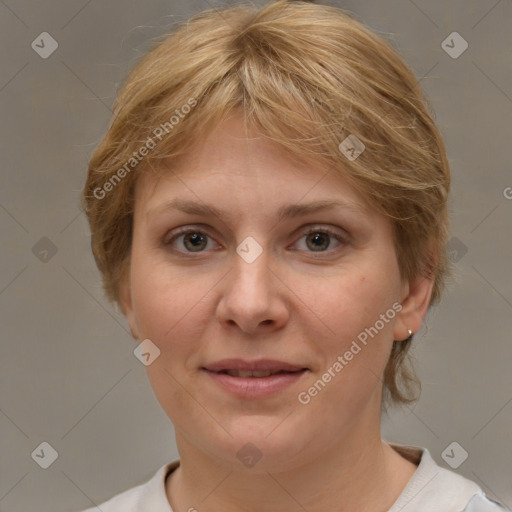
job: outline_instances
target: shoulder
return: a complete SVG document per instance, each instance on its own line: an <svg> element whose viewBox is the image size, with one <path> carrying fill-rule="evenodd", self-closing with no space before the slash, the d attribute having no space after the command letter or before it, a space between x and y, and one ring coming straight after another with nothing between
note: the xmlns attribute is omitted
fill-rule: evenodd
<svg viewBox="0 0 512 512"><path fill-rule="evenodd" d="M150 480L142 484L127 490L98 505L80 512L96 512L100 510L103 512L142 512L148 510L159 512L172 512L166 495L165 486L165 480L169 473L179 466L179 460L161 466Z"/></svg>
<svg viewBox="0 0 512 512"><path fill-rule="evenodd" d="M482 493L479 493L472 497L472 498L465 509L461 512L511 512L507 509L506 509L500 504L492 500L486 496Z"/></svg>
<svg viewBox="0 0 512 512"><path fill-rule="evenodd" d="M506 512L505 508L488 498L477 483L453 471L443 468L436 463L427 448L401 445L393 443L388 443L394 449L403 456L418 466L416 471L399 497L389 512L437 512L441 510L445 512Z"/></svg>

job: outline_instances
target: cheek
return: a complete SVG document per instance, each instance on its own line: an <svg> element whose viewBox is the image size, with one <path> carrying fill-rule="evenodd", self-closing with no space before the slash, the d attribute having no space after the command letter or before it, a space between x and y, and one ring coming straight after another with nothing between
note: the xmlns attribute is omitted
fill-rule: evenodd
<svg viewBox="0 0 512 512"><path fill-rule="evenodd" d="M373 274L371 269L351 272L329 287L329 293L319 294L312 298L313 302L323 313L322 318L324 322L330 329L330 336L326 336L325 350L329 353L331 359L344 354L352 345L355 340L361 347L361 351L353 358L362 362L369 359L381 359L387 357L389 333L393 330L393 315L385 315L391 309L395 297L392 273L378 272L373 268ZM386 316L385 321L379 320L382 314Z"/></svg>
<svg viewBox="0 0 512 512"><path fill-rule="evenodd" d="M392 305L394 301L392 276L382 280L383 273L378 276L369 272L357 275L353 273L345 279L341 279L331 288L329 294L314 297L318 308L322 307L324 312L323 319L333 333L326 334L321 341L315 341L315 351L321 351L323 367L308 385L313 400L320 411L336 409L339 413L333 415L330 421L343 424L351 418L355 418L371 397L380 396L376 391L380 388L383 372L387 362L392 342L393 319L395 315ZM385 315L388 311L387 322L381 320L381 314ZM379 328L375 330L376 321Z"/></svg>
<svg viewBox="0 0 512 512"><path fill-rule="evenodd" d="M179 350L180 345L190 347L194 338L194 333L202 330L204 322L208 319L208 314L205 310L207 302L208 283L203 280L191 279L190 273L181 273L175 272L171 275L168 265L152 264L134 265L136 271L132 273L132 293L133 305L140 335L153 340L161 349L172 350Z"/></svg>
<svg viewBox="0 0 512 512"><path fill-rule="evenodd" d="M160 356L146 369L150 384L160 404L170 417L174 417L189 406L190 397L184 393L181 384L183 371L188 372L196 367L197 340L199 340L204 321L208 316L201 298L205 293L201 286L191 280L174 276L170 278L165 276L169 274L169 269L158 265L148 265L145 271L138 272L132 280L132 289L133 303L141 339L150 339L160 350Z"/></svg>
<svg viewBox="0 0 512 512"><path fill-rule="evenodd" d="M170 289L163 279L156 279L157 274L150 269L149 271L136 273L132 280L132 295L133 305L139 328L142 335L153 340L161 340L164 334L171 329L175 321L174 316L177 312L175 306L173 309L174 298L170 292Z"/></svg>

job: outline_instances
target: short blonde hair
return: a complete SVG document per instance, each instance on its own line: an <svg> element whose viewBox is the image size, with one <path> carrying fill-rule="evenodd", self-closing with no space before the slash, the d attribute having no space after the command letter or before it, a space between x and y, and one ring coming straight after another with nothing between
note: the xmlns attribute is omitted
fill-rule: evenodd
<svg viewBox="0 0 512 512"><path fill-rule="evenodd" d="M112 123L90 160L82 201L90 224L92 252L103 279L104 290L109 300L121 306L120 288L129 267L134 205L134 187L143 171L159 169L165 163L171 171L173 159L193 148L198 136L206 137L216 125L235 111L243 111L246 121L284 149L291 158L315 162L339 173L367 199L369 204L391 220L400 275L404 281L421 275L434 280L430 306L439 302L446 278L452 275L445 248L449 228L447 202L450 186L449 166L442 137L429 112L430 106L413 73L391 45L345 11L331 6L276 0L258 9L247 5L202 11L156 42L154 48L141 59L128 76L115 101ZM383 390L392 403L408 403L418 399L411 394L419 382L406 357L411 344L395 341L385 373ZM363 153L346 152L347 142L364 143Z"/></svg>

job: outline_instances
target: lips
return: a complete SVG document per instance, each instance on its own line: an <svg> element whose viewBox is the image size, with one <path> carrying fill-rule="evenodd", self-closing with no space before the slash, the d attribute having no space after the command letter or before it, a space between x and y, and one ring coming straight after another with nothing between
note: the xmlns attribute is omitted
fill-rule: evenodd
<svg viewBox="0 0 512 512"><path fill-rule="evenodd" d="M303 366L300 366L277 360L263 359L252 361L248 361L240 359L224 359L205 366L204 369L217 373L224 373L236 377L246 378L251 377L262 378L281 373L291 373L300 372L307 369Z"/></svg>
<svg viewBox="0 0 512 512"><path fill-rule="evenodd" d="M225 359L202 367L204 374L219 388L237 398L245 400L250 399L259 400L273 397L298 383L310 369L302 366L275 360L263 359L252 361L248 361L240 359Z"/></svg>

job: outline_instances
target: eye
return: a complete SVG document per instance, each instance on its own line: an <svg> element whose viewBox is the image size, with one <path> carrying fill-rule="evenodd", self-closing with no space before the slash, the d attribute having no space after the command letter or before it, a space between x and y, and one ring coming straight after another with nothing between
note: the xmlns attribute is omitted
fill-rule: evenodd
<svg viewBox="0 0 512 512"><path fill-rule="evenodd" d="M189 228L184 228L175 233L170 237L166 237L164 240L164 245L174 246L173 248L180 252L190 252L194 253L203 252L207 248L209 235L204 232L197 229ZM175 244L182 237L182 243L186 250L176 249Z"/></svg>
<svg viewBox="0 0 512 512"><path fill-rule="evenodd" d="M332 244L333 237L338 245L338 246L346 243L346 238L342 235L331 229L323 227L313 227L308 229L299 241L305 238L306 249L304 250L312 249L311 252L326 252Z"/></svg>
<svg viewBox="0 0 512 512"><path fill-rule="evenodd" d="M192 228L188 227L179 229L166 236L163 242L165 246L170 246L174 251L184 253L200 253L211 247L208 247L209 240L213 240L206 232L196 228ZM329 228L315 226L310 228L306 231L295 245L298 245L301 240L305 239L305 248L300 246L298 250L305 250L308 252L327 252L332 247L333 238L338 247L347 243L347 237Z"/></svg>

